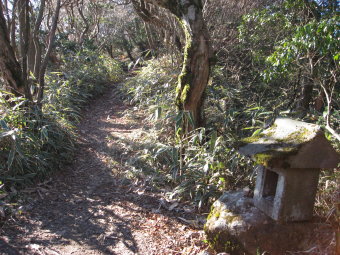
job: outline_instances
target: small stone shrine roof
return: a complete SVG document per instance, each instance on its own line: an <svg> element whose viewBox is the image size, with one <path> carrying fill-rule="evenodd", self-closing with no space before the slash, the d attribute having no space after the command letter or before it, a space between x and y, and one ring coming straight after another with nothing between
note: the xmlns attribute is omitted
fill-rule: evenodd
<svg viewBox="0 0 340 255"><path fill-rule="evenodd" d="M252 157L255 162L267 167L278 168L335 168L340 161L340 156L332 147L320 127L317 125L285 118L278 118L271 127L259 134L254 136L248 137L242 140L243 146L238 150L241 154Z"/></svg>

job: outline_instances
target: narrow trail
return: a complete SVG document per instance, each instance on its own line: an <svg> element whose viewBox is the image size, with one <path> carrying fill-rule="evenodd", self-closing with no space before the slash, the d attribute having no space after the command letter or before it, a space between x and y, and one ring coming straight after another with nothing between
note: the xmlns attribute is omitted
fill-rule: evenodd
<svg viewBox="0 0 340 255"><path fill-rule="evenodd" d="M196 217L191 213L186 213L167 209L160 195L145 183L138 183L119 177L119 173L127 170L126 162L134 153L126 148L128 144L138 142L135 135L143 131L142 117L137 116L133 122L125 116L126 111L129 107L116 96L115 88L110 88L107 93L91 103L84 115L83 121L79 124L80 144L74 162L58 173L49 180L35 187L35 197L24 207L22 215L8 221L0 231L0 254L48 254L52 255L63 254L151 254L197 254L206 248L202 241L203 233L182 222L179 217L188 219Z"/></svg>

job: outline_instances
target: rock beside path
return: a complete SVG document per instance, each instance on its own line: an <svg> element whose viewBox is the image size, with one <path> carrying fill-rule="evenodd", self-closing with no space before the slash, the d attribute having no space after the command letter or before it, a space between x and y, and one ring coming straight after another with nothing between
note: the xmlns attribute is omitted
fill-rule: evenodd
<svg viewBox="0 0 340 255"><path fill-rule="evenodd" d="M204 229L210 244L219 252L227 252L234 255L242 254L262 254L279 255L287 254L293 251L304 251L311 248L309 241L315 233L315 231L319 228L319 224L311 222L302 222L285 224L281 224L272 220L253 205L252 198L246 197L244 191L233 191L224 193L213 205L211 211Z"/></svg>

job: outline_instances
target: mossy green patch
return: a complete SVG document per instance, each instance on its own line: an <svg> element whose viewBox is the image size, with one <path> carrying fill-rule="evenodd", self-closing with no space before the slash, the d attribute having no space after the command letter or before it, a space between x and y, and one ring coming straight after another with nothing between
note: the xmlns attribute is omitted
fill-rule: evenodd
<svg viewBox="0 0 340 255"><path fill-rule="evenodd" d="M287 143L289 143L300 144L308 141L308 137L310 136L312 131L311 131L306 128L302 128L298 130L297 131L292 133L285 138L283 139L278 139L278 142Z"/></svg>
<svg viewBox="0 0 340 255"><path fill-rule="evenodd" d="M245 138L241 140L241 146L247 146L247 144L262 144L263 147L259 147L258 151L254 150L253 158L256 164L260 164L266 166L270 166L274 161L279 160L283 160L296 153L303 144L307 142L314 137L314 131L308 128L302 127L291 133L287 133L287 135L281 135L277 129L277 125L273 125L273 126L262 133L257 135Z"/></svg>
<svg viewBox="0 0 340 255"><path fill-rule="evenodd" d="M209 214L207 218L207 220L212 219L210 218L214 217L218 218L219 216L219 211L217 216L216 214L216 210L214 206L212 206Z"/></svg>
<svg viewBox="0 0 340 255"><path fill-rule="evenodd" d="M241 219L240 217L232 214L228 215L224 215L223 218L228 224L232 223L236 221L240 221Z"/></svg>
<svg viewBox="0 0 340 255"><path fill-rule="evenodd" d="M191 35L187 26L184 21L178 18L177 19L181 26L184 32L186 41L185 44L183 55L183 60L182 69L181 73L178 78L178 84L176 88L176 101L177 107L181 109L187 98L190 88L192 81L191 72L190 74L189 67L189 59L190 53L192 46L192 35Z"/></svg>
<svg viewBox="0 0 340 255"><path fill-rule="evenodd" d="M214 221L225 221L227 225L236 221L240 221L242 217L235 215L230 211L225 209L224 207L217 204L218 205L212 206L208 217L207 218L207 224L205 224L204 228L209 246L218 252L226 252L232 254L243 254L244 251L242 246L233 235L230 234L227 229L221 231L219 227L214 226Z"/></svg>
<svg viewBox="0 0 340 255"><path fill-rule="evenodd" d="M268 166L269 161L275 156L271 154L267 152L268 153L261 153L254 155L254 157L256 164L259 164L264 166Z"/></svg>
<svg viewBox="0 0 340 255"><path fill-rule="evenodd" d="M188 84L186 84L183 89L181 95L181 102L184 103L187 97L187 95L190 90L190 85Z"/></svg>
<svg viewBox="0 0 340 255"><path fill-rule="evenodd" d="M221 212L223 209L212 207L212 208L207 218L207 220L212 220L210 219L215 218L216 220L222 217L223 221L224 219L228 224L241 219L240 217L233 214L230 211L224 210L223 213Z"/></svg>
<svg viewBox="0 0 340 255"><path fill-rule="evenodd" d="M248 144L249 143L254 143L259 141L260 139L264 137L264 134L259 134L257 135L248 137L241 139L241 142Z"/></svg>
<svg viewBox="0 0 340 255"><path fill-rule="evenodd" d="M275 149L271 149L260 153L255 154L253 157L256 163L267 167L270 167L274 161L279 161L289 157L297 153L299 147L295 146L289 146L283 147L283 146Z"/></svg>

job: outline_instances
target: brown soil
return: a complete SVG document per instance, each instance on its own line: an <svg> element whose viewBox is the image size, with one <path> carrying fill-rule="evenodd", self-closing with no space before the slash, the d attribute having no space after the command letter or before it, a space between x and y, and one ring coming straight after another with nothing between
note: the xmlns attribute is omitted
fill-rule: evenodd
<svg viewBox="0 0 340 255"><path fill-rule="evenodd" d="M113 88L89 106L79 127L80 145L73 164L65 168L49 180L25 191L32 192L30 199L23 208L23 213L8 220L0 231L0 254L114 254L196 254L206 249L202 230L194 228L191 222L195 223L198 216L183 206L167 201L162 197L162 193L149 186L147 181L135 181L123 177L129 166L126 162L133 156L134 152L128 149L129 145L136 142L136 134L141 133L143 129L143 117L137 117L133 123L126 115L126 110L130 107L117 98L116 92Z"/></svg>

